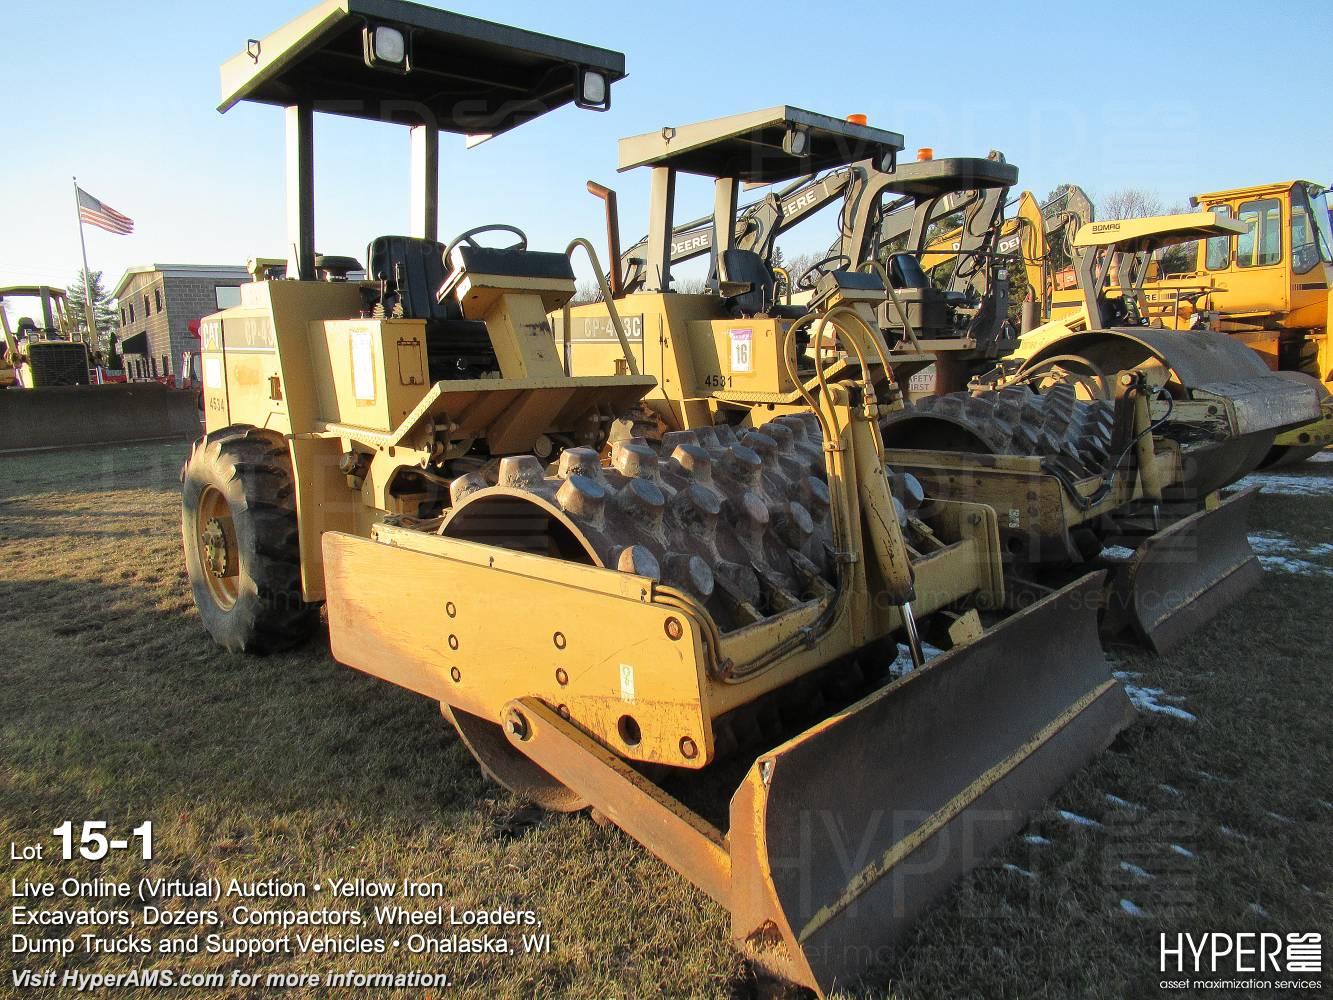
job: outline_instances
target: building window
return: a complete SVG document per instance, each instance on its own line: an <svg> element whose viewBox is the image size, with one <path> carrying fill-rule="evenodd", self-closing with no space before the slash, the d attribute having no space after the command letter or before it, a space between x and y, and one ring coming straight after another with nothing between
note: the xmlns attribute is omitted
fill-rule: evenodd
<svg viewBox="0 0 1333 1000"><path fill-rule="evenodd" d="M218 309L224 309L239 306L241 301L240 287L236 285L220 285L215 287L215 299Z"/></svg>
<svg viewBox="0 0 1333 1000"><path fill-rule="evenodd" d="M152 315L148 295L145 293L143 297L143 305L145 317Z"/></svg>
<svg viewBox="0 0 1333 1000"><path fill-rule="evenodd" d="M1279 263L1281 259L1282 242L1281 227L1281 205L1279 199L1265 198L1243 203L1239 208L1238 220L1248 226L1247 232L1238 236L1236 253L1237 265L1241 267L1267 266Z"/></svg>
<svg viewBox="0 0 1333 1000"><path fill-rule="evenodd" d="M135 312L133 302L129 306L129 319L132 324L135 320Z"/></svg>
<svg viewBox="0 0 1333 1000"><path fill-rule="evenodd" d="M155 287L154 292L154 300L156 309L158 313L162 312L163 307L161 290Z"/></svg>
<svg viewBox="0 0 1333 1000"><path fill-rule="evenodd" d="M127 325L126 315L126 310L123 306L120 311L120 317L121 325L123 326Z"/></svg>

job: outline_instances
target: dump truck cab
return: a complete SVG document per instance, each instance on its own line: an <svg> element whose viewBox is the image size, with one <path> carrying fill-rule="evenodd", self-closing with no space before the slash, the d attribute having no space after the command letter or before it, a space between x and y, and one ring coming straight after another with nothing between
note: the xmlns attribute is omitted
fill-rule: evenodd
<svg viewBox="0 0 1333 1000"><path fill-rule="evenodd" d="M1295 331L1327 328L1328 288L1333 281L1333 232L1329 224L1328 188L1310 181L1297 180L1195 195L1191 200L1202 209L1237 221L1242 231L1213 238L1197 246L1191 274L1162 276L1154 283L1153 294L1168 298L1178 284L1207 279L1211 290L1197 308L1213 314L1216 329L1240 334L1261 329ZM1272 356L1269 367L1294 371L1296 367ZM1271 347L1280 351L1280 337Z"/></svg>
<svg viewBox="0 0 1333 1000"><path fill-rule="evenodd" d="M566 317L553 315L566 341L572 372L583 374L614 372L622 354L611 315L617 311L638 363L660 383L645 399L652 417L666 430L748 422L753 404L761 404L763 420L806 406L800 399L805 382L815 377L805 352L809 331L800 332L787 347L787 333L808 309L783 302L777 275L763 252L737 242L737 197L742 185L771 185L864 161L891 169L904 142L899 134L792 107L780 106L621 139L619 146L619 171L645 167L651 171L650 229L631 291L621 298L573 307ZM698 294L682 294L672 289L672 264L681 258L673 245L677 173L701 175L714 181L714 208L710 233L708 290ZM849 268L829 269L830 292L873 322L873 310L883 298L882 284L873 276L851 274Z"/></svg>

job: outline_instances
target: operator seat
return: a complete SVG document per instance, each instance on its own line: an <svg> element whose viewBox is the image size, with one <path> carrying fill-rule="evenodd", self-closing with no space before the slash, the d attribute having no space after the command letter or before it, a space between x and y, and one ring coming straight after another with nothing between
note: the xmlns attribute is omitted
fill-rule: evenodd
<svg viewBox="0 0 1333 1000"><path fill-rule="evenodd" d="M425 320L429 378L432 382L477 377L498 370L498 363L484 322L464 319L456 302L451 299L438 301L437 292L447 275L443 258L445 246L437 241L422 238L398 236L381 236L370 243L367 250L368 278L380 284L382 305L386 316L391 317L400 309L402 318Z"/></svg>
<svg viewBox="0 0 1333 1000"><path fill-rule="evenodd" d="M780 305L776 302L777 276L760 254L754 251L741 249L730 249L722 252L716 262L709 282L722 296L729 311L741 318L763 315L784 318L797 318L806 311L801 307Z"/></svg>
<svg viewBox="0 0 1333 1000"><path fill-rule="evenodd" d="M896 253L889 257L887 268L890 282L903 306L914 329L919 335L933 338L954 336L954 307L966 304L966 296L962 293L941 290L934 287L925 273L917 256L910 253ZM901 336L905 335L897 310L887 303L881 307L881 326L894 331Z"/></svg>

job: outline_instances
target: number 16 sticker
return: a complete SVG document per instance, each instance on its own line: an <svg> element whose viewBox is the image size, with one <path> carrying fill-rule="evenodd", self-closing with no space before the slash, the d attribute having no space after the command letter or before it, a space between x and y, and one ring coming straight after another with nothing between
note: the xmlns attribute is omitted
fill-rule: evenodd
<svg viewBox="0 0 1333 1000"><path fill-rule="evenodd" d="M730 370L734 373L747 373L753 371L752 338L752 329L735 329L730 331Z"/></svg>

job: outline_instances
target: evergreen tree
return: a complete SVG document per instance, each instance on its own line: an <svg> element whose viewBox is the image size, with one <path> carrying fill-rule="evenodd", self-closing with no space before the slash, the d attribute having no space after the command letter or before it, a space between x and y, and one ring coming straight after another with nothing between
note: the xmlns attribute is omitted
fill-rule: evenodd
<svg viewBox="0 0 1333 1000"><path fill-rule="evenodd" d="M92 348L109 354L115 332L118 326L117 317L103 283L103 271L90 271L91 295L96 321L96 333L92 340ZM68 316L77 336L86 337L89 328L87 320L87 299L84 288L83 271L79 270L67 290L68 295L67 304Z"/></svg>

